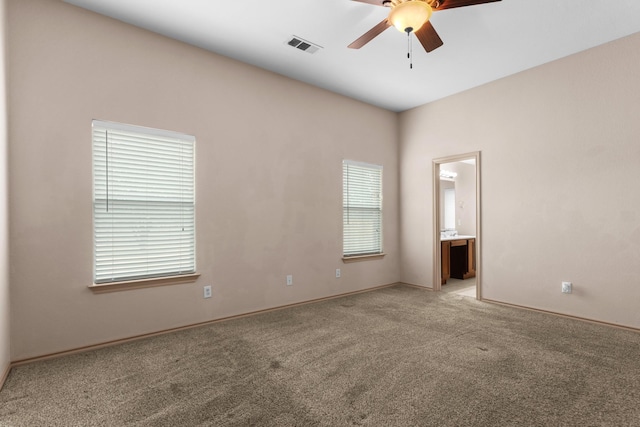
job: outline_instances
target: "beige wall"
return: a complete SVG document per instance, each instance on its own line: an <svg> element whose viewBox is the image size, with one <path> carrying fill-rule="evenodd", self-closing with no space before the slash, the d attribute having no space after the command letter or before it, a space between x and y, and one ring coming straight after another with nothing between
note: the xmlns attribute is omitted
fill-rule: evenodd
<svg viewBox="0 0 640 427"><path fill-rule="evenodd" d="M12 359L16 360L188 324L392 283L399 280L397 115L176 42L57 1L39 0L10 0L9 4L10 154L11 215ZM197 262L200 279L194 284L95 295L86 287L92 283L92 219L91 122L92 118L172 130L197 136ZM382 260L345 264L341 263L342 203L342 162L345 158L384 165L384 237L386 257ZM203 285L213 284L213 299L202 299ZM285 275L293 274L294 286L285 286ZM335 268L342 268L342 279L335 279Z"/></svg>
<svg viewBox="0 0 640 427"><path fill-rule="evenodd" d="M634 35L406 112L400 115L401 143L400 149L402 273L403 281L430 287L432 278L432 159L481 150L483 297L490 299L640 328L640 289L637 265L640 258L640 193L634 185L640 181L640 35ZM568 296L561 293L561 281L574 281L574 293Z"/></svg>
<svg viewBox="0 0 640 427"><path fill-rule="evenodd" d="M8 147L7 140L7 117L6 94L5 63L5 0L0 0L0 389L2 385L2 379L9 366L10 358L10 312L9 289L9 276L8 207L8 199L7 194L8 188L7 177L8 179L7 162Z"/></svg>

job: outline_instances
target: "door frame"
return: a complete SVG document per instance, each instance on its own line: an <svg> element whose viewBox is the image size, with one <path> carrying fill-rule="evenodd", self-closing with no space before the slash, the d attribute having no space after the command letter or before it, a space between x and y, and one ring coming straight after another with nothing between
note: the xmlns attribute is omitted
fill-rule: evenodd
<svg viewBox="0 0 640 427"><path fill-rule="evenodd" d="M450 156L433 159L432 164L433 200L433 234L434 238L433 257L433 291L441 291L441 249L440 232L441 228L440 219L440 164L450 163L473 159L475 160L476 212L476 299L482 300L482 274L481 213L481 158L480 151L473 152Z"/></svg>

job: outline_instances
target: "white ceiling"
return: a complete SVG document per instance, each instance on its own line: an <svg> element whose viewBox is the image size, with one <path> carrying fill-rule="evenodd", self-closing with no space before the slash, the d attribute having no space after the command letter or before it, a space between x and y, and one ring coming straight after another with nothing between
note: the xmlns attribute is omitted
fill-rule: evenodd
<svg viewBox="0 0 640 427"><path fill-rule="evenodd" d="M385 18L389 9L349 0L66 0L67 2L265 69L393 111L403 111L521 71L640 31L640 0L509 0L435 12L430 20L445 44L428 55L413 35L413 69L409 68L407 56L407 36L392 27L359 50L348 49L347 45ZM293 34L323 47L318 53L308 54L285 44Z"/></svg>

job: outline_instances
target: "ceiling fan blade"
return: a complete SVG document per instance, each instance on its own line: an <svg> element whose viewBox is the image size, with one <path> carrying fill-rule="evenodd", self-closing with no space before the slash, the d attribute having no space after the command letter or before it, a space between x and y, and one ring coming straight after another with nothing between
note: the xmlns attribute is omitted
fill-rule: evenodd
<svg viewBox="0 0 640 427"><path fill-rule="evenodd" d="M385 17L385 19L353 42L347 47L349 48L356 49L360 48L369 42L374 38L380 34L385 30L391 26L391 25Z"/></svg>
<svg viewBox="0 0 640 427"><path fill-rule="evenodd" d="M355 1L370 4L380 6L384 6L383 2L386 0L352 0Z"/></svg>
<svg viewBox="0 0 640 427"><path fill-rule="evenodd" d="M440 5L433 9L437 11L447 9L462 7L489 3L496 2L502 0L440 0Z"/></svg>
<svg viewBox="0 0 640 427"><path fill-rule="evenodd" d="M443 42L439 36L431 23L428 20L419 30L414 33L426 51L430 52L434 50L443 45Z"/></svg>

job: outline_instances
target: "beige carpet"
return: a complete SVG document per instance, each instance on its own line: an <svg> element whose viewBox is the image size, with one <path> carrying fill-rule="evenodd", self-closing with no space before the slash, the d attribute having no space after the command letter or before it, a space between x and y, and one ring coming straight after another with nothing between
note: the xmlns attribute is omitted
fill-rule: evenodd
<svg viewBox="0 0 640 427"><path fill-rule="evenodd" d="M362 294L276 311L20 367L12 371L0 396L0 426L485 426L640 426L640 334L559 317L483 303L453 294L434 293L401 285Z"/></svg>

